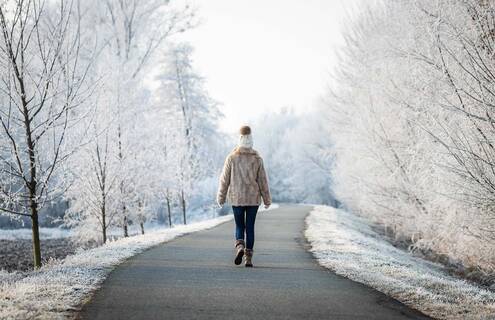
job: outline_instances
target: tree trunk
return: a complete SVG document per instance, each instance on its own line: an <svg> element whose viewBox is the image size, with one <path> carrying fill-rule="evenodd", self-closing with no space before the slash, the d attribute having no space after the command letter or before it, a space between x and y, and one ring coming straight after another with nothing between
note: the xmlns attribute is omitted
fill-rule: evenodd
<svg viewBox="0 0 495 320"><path fill-rule="evenodd" d="M105 190L106 192L106 159L102 169L99 153L99 147L97 144L97 152L99 164L101 180L101 190L100 188L102 202L101 207L101 216L102 232L103 244L105 244L107 240L107 233L106 212L106 204L107 196Z"/></svg>
<svg viewBox="0 0 495 320"><path fill-rule="evenodd" d="M141 234L144 235L145 234L144 227L144 223L142 222L140 222Z"/></svg>
<svg viewBox="0 0 495 320"><path fill-rule="evenodd" d="M123 227L124 237L128 237L129 236L128 233L128 221L127 216L124 216L123 225Z"/></svg>
<svg viewBox="0 0 495 320"><path fill-rule="evenodd" d="M106 220L106 210L104 205L102 208L101 214L102 212L102 232L103 244L105 244L107 240L107 236L106 231L107 231Z"/></svg>
<svg viewBox="0 0 495 320"><path fill-rule="evenodd" d="M186 217L186 202L184 196L184 192L185 191L181 190L181 200L182 206L183 218L183 222L185 226L187 224Z"/></svg>
<svg viewBox="0 0 495 320"><path fill-rule="evenodd" d="M41 267L41 250L40 246L39 229L38 218L37 205L38 204L34 203L34 207L32 203L31 208L32 231L33 253L33 259L34 267L37 268Z"/></svg>
<svg viewBox="0 0 495 320"><path fill-rule="evenodd" d="M27 107L27 103L23 99L24 113L24 120L25 126L27 147L28 147L29 160L30 180L27 186L29 193L30 210L32 223L33 256L34 267L37 268L41 267L41 254L39 233L38 212L37 182L37 173L36 162L35 147L32 136L31 125L29 118L29 113Z"/></svg>
<svg viewBox="0 0 495 320"><path fill-rule="evenodd" d="M103 244L105 244L107 240L107 232L106 227L105 225L102 229Z"/></svg>
<svg viewBox="0 0 495 320"><path fill-rule="evenodd" d="M30 180L27 185L27 188L29 192L29 196L30 210L32 222L33 255L34 268L38 268L41 267L41 254L39 234L38 211L37 179L38 177L36 164L35 145L33 139L30 116L29 117L28 103L23 95L22 100L26 142L29 158L29 164ZM25 91L24 87L24 83L20 81L21 91L24 95Z"/></svg>
<svg viewBox="0 0 495 320"><path fill-rule="evenodd" d="M168 221L170 229L172 227L171 212L170 199L168 195L167 195L166 199L167 201L167 205Z"/></svg>
<svg viewBox="0 0 495 320"><path fill-rule="evenodd" d="M120 191L122 202L122 213L124 217L123 222L123 227L124 237L128 237L128 221L126 213L126 205L124 201L124 183L125 182L121 181L120 186ZM121 164L123 163L122 139L122 137L120 119L120 91L118 96L119 116L119 121L117 130L118 144L118 157Z"/></svg>

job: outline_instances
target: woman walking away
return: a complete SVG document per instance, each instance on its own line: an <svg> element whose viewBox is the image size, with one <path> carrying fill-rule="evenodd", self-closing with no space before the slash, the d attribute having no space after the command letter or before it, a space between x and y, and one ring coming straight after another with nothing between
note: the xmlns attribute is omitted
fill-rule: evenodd
<svg viewBox="0 0 495 320"><path fill-rule="evenodd" d="M245 267L253 267L252 261L254 240L254 228L256 215L261 202L261 196L266 209L271 205L271 198L266 174L261 156L253 148L253 141L250 127L244 126L240 128L240 136L238 146L230 153L226 159L220 180L220 184L217 196L218 205L222 207L226 200L231 204L233 209L236 227L235 234L235 243L236 253L234 261L235 265L240 265L242 261L243 256L245 256Z"/></svg>

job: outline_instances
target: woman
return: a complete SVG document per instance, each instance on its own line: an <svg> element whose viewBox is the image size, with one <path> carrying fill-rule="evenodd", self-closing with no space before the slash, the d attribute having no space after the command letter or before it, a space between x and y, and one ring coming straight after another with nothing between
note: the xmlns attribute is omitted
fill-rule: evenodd
<svg viewBox="0 0 495 320"><path fill-rule="evenodd" d="M240 265L242 261L243 256L245 256L245 267L253 267L252 261L254 240L254 227L257 211L261 203L261 196L267 209L271 204L271 199L266 172L265 172L262 159L258 152L253 149L253 141L250 127L244 126L240 128L240 136L238 145L227 157L220 180L220 184L217 196L218 205L222 207L226 200L231 204L233 209L236 227L235 234L235 243L236 253L234 261L235 265Z"/></svg>

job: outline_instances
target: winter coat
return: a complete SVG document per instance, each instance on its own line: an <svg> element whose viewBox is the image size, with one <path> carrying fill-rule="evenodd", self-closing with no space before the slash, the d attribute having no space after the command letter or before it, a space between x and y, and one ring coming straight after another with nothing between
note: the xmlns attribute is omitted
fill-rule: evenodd
<svg viewBox="0 0 495 320"><path fill-rule="evenodd" d="M265 205L271 205L271 198L269 189L267 176L264 167L262 158L257 152L251 148L237 147L226 159L220 179L219 188L217 195L217 202L222 206L226 200L233 206L253 206L261 204L261 196Z"/></svg>

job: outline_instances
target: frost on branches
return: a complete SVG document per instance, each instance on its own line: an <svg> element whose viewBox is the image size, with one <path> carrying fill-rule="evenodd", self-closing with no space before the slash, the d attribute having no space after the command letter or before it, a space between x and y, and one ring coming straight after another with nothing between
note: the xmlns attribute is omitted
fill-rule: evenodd
<svg viewBox="0 0 495 320"><path fill-rule="evenodd" d="M68 206L63 220L81 242L99 244L107 242L109 229L120 228L122 236L128 236L131 224L139 227L141 233L145 233L145 225L153 220L174 224L185 223L199 213L208 212L204 217L214 217L216 213L213 208L214 191L212 187L223 160L217 157L226 152L216 122L222 116L204 88L204 81L191 66L192 50L188 44L177 45L172 42L182 33L196 25L195 10L189 6L180 7L161 0L142 1L136 0L117 1L75 0L2 0L0 4L0 103L0 213L18 219L26 217L32 220L35 265L39 267L42 261L38 222L39 213L47 204Z"/></svg>
<svg viewBox="0 0 495 320"><path fill-rule="evenodd" d="M74 134L86 112L85 100L92 88L87 82L88 72L88 60L78 58L87 54L82 43L82 35L78 25L80 17L77 12L77 7L70 1L50 2L32 0L28 1L0 1L0 79L0 213L9 215L14 218L29 217L32 224L34 261L36 267L41 266L41 249L39 235L39 212L46 204L56 200L64 191L63 182L65 175L61 168L86 137ZM85 131L82 127L77 130Z"/></svg>
<svg viewBox="0 0 495 320"><path fill-rule="evenodd" d="M436 1L416 0L412 1L389 1L364 11L349 27L338 70L334 75L337 83L327 98L327 106L321 111L328 115L330 131L335 150L336 161L333 171L336 195L348 208L360 213L385 226L398 238L405 238L412 242L412 250L432 251L449 257L452 263L459 263L469 268L480 268L486 272L495 272L495 222L493 213L495 189L495 112L495 66L493 62L495 43L495 3L488 1Z"/></svg>

